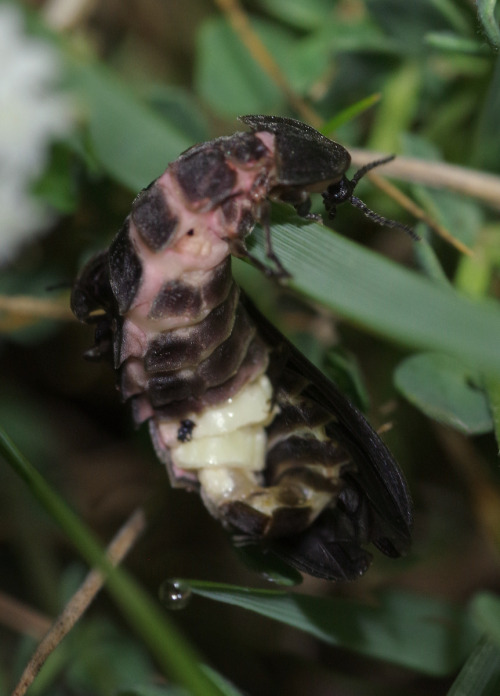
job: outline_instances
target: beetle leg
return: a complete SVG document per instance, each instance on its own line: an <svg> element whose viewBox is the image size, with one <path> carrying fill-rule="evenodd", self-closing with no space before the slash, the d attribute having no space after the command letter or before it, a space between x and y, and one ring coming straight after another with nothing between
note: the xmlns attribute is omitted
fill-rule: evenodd
<svg viewBox="0 0 500 696"><path fill-rule="evenodd" d="M256 256L249 252L244 242L239 239L227 239L231 255L232 255L238 258L246 259L251 262L253 266L270 278L276 278L289 277L289 274L285 270L285 276L261 262Z"/></svg>
<svg viewBox="0 0 500 696"><path fill-rule="evenodd" d="M294 205L296 211L299 216L305 218L309 218L310 214L311 200L308 195L304 200Z"/></svg>
<svg viewBox="0 0 500 696"><path fill-rule="evenodd" d="M290 278L291 274L285 269L273 249L270 224L270 205L267 201L260 205L260 211L259 220L265 233L266 257L274 263L276 270L271 273L272 277L281 279Z"/></svg>
<svg viewBox="0 0 500 696"><path fill-rule="evenodd" d="M328 216L330 220L334 220L336 216L337 212L337 207L334 205L330 206L332 207L327 208L328 214Z"/></svg>
<svg viewBox="0 0 500 696"><path fill-rule="evenodd" d="M271 196L271 200L287 203L293 206L299 216L308 219L310 218L311 200L309 194L304 189L290 188L283 188Z"/></svg>
<svg viewBox="0 0 500 696"><path fill-rule="evenodd" d="M323 219L322 215L318 213L310 213L311 204L311 200L309 196L301 202L294 205L297 214L301 217L308 221L322 223Z"/></svg>

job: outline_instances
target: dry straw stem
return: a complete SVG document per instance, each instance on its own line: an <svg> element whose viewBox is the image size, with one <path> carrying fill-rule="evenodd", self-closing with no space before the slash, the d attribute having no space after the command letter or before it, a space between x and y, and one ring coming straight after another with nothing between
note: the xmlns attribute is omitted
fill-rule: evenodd
<svg viewBox="0 0 500 696"><path fill-rule="evenodd" d="M89 606L105 582L105 578L100 571L91 570L77 591L69 601L64 609L40 643L24 671L19 682L13 692L11 696L24 696L27 690L51 653L69 632ZM135 543L146 527L146 517L142 508L138 508L128 519L108 546L107 556L113 565L120 563Z"/></svg>
<svg viewBox="0 0 500 696"><path fill-rule="evenodd" d="M67 298L55 300L40 299L35 297L19 295L12 296L6 295L0 295L0 330L7 331L17 329L30 324L39 319L46 319L69 320L74 318L69 306Z"/></svg>
<svg viewBox="0 0 500 696"><path fill-rule="evenodd" d="M9 595L0 591L0 625L10 628L14 631L31 637L40 641L50 628L51 624L51 620L46 616L37 611Z"/></svg>
<svg viewBox="0 0 500 696"><path fill-rule="evenodd" d="M436 161L431 161L408 157L399 156L384 166L384 173L395 178L414 183L418 183L437 188L445 188L477 199L500 211L500 177L498 176L459 166ZM384 154L361 149L349 148L353 163L358 166L385 156Z"/></svg>
<svg viewBox="0 0 500 696"><path fill-rule="evenodd" d="M70 31L78 28L81 24L87 20L97 5L99 0L49 0L43 8L43 14L48 25L53 29L60 31Z"/></svg>
<svg viewBox="0 0 500 696"><path fill-rule="evenodd" d="M237 0L215 0L220 10L225 14L234 30L248 49L251 55L283 93L290 104L307 122L317 128L321 126L322 119L300 96L295 93L284 74L272 55L252 28L247 15Z"/></svg>
<svg viewBox="0 0 500 696"><path fill-rule="evenodd" d="M384 166L384 174L412 183L417 183L436 188L441 188L475 198L495 209L500 211L500 177L498 176L459 166L436 161L431 161L408 157L399 156ZM390 183L374 174L368 174L369 177L377 187L384 191L417 218L429 225L434 231L464 254L472 255L471 250L461 242L453 237L447 229L431 218L409 198ZM384 154L361 149L351 148L350 152L353 164L357 166L362 166L371 161L383 158Z"/></svg>
<svg viewBox="0 0 500 696"><path fill-rule="evenodd" d="M401 207L405 209L421 221L425 223L439 235L458 250L466 255L473 256L473 251L462 242L452 236L448 229L441 225L432 218L410 198L388 181L371 172L368 176L373 183L380 189L396 201Z"/></svg>

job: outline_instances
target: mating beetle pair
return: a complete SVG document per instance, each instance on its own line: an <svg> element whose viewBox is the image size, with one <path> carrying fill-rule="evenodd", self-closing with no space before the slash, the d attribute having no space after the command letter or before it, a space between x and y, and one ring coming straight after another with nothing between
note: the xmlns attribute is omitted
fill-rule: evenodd
<svg viewBox="0 0 500 696"><path fill-rule="evenodd" d="M397 463L362 415L261 315L232 279L230 255L245 257L259 265L246 248L245 239L259 221L266 231L268 256L276 265L271 275L287 275L272 249L269 222L269 199L291 203L302 216L309 214L311 192L322 193L326 209L333 215L338 204L348 200L379 223L402 227L373 213L352 193L358 181L368 170L387 160L370 164L349 180L344 176L351 158L345 149L299 121L281 117L247 116L240 118L251 130L191 147L134 200L131 212L109 248L89 262L76 282L72 297L72 310L81 321L96 323L96 343L90 357L112 357L122 397L131 402L135 423L148 422L156 452L167 468L172 484L198 491L209 511L239 540L261 544L303 572L329 579L353 579L366 570L372 556L362 547L371 542L388 556L401 556L409 547L412 519L410 495Z"/></svg>

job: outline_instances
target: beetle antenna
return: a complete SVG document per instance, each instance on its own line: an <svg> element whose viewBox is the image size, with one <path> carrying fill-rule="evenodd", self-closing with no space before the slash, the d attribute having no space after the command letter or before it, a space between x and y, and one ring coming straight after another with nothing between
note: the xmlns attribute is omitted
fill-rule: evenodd
<svg viewBox="0 0 500 696"><path fill-rule="evenodd" d="M375 168L391 161L395 159L396 155L391 155L386 157L369 163L358 169L353 176L351 180L352 188L356 186L361 178L365 176L368 172Z"/></svg>
<svg viewBox="0 0 500 696"><path fill-rule="evenodd" d="M380 215L369 208L365 203L355 196L351 196L350 201L353 206L361 210L365 216L381 226L400 229L406 232L414 241L420 241L420 236L411 227L399 222Z"/></svg>

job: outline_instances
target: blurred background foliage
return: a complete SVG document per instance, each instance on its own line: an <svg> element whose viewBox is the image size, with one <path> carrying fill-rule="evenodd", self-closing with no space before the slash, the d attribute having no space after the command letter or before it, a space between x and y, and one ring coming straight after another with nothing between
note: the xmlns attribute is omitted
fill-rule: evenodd
<svg viewBox="0 0 500 696"><path fill-rule="evenodd" d="M500 490L497 441L500 400L500 311L498 307L500 247L500 80L498 10L493 0L249 0L241 5L229 0L107 0L0 2L0 328L0 427L105 544L134 509L154 498L162 502L125 565L154 598L166 578L192 577L191 599L174 621L208 664L236 686L207 671L216 693L377 695L498 694L500 689ZM383 434L408 477L417 510L413 553L397 563L377 556L370 571L356 583L333 585L308 578L291 593L274 590L232 550L220 526L208 516L197 497L170 489L144 430L133 431L128 411L120 405L109 366L85 363L81 355L92 343L91 331L72 320L68 308L69 286L86 259L109 243L129 209L133 196L191 144L238 130L237 116L250 112L300 117L353 150L356 164L370 159L369 151L402 155L399 186L430 218L457 239L461 252L368 181L359 186L361 197L377 212L416 226L423 240L417 244L397 230L376 228L357 211L343 206L332 229L295 220L290 210L277 209L273 227L276 251L294 277L286 293L241 262L234 265L239 280L271 319L360 405ZM65 533L61 533L4 459L0 468L0 693L10 693L35 644L82 579L84 569ZM104 592L50 659L28 693L43 695L150 696L188 693L165 676L157 654L139 638ZM459 186L449 180L444 162L463 167ZM253 253L263 256L262 234L255 231ZM423 161L424 176L414 175Z"/></svg>

